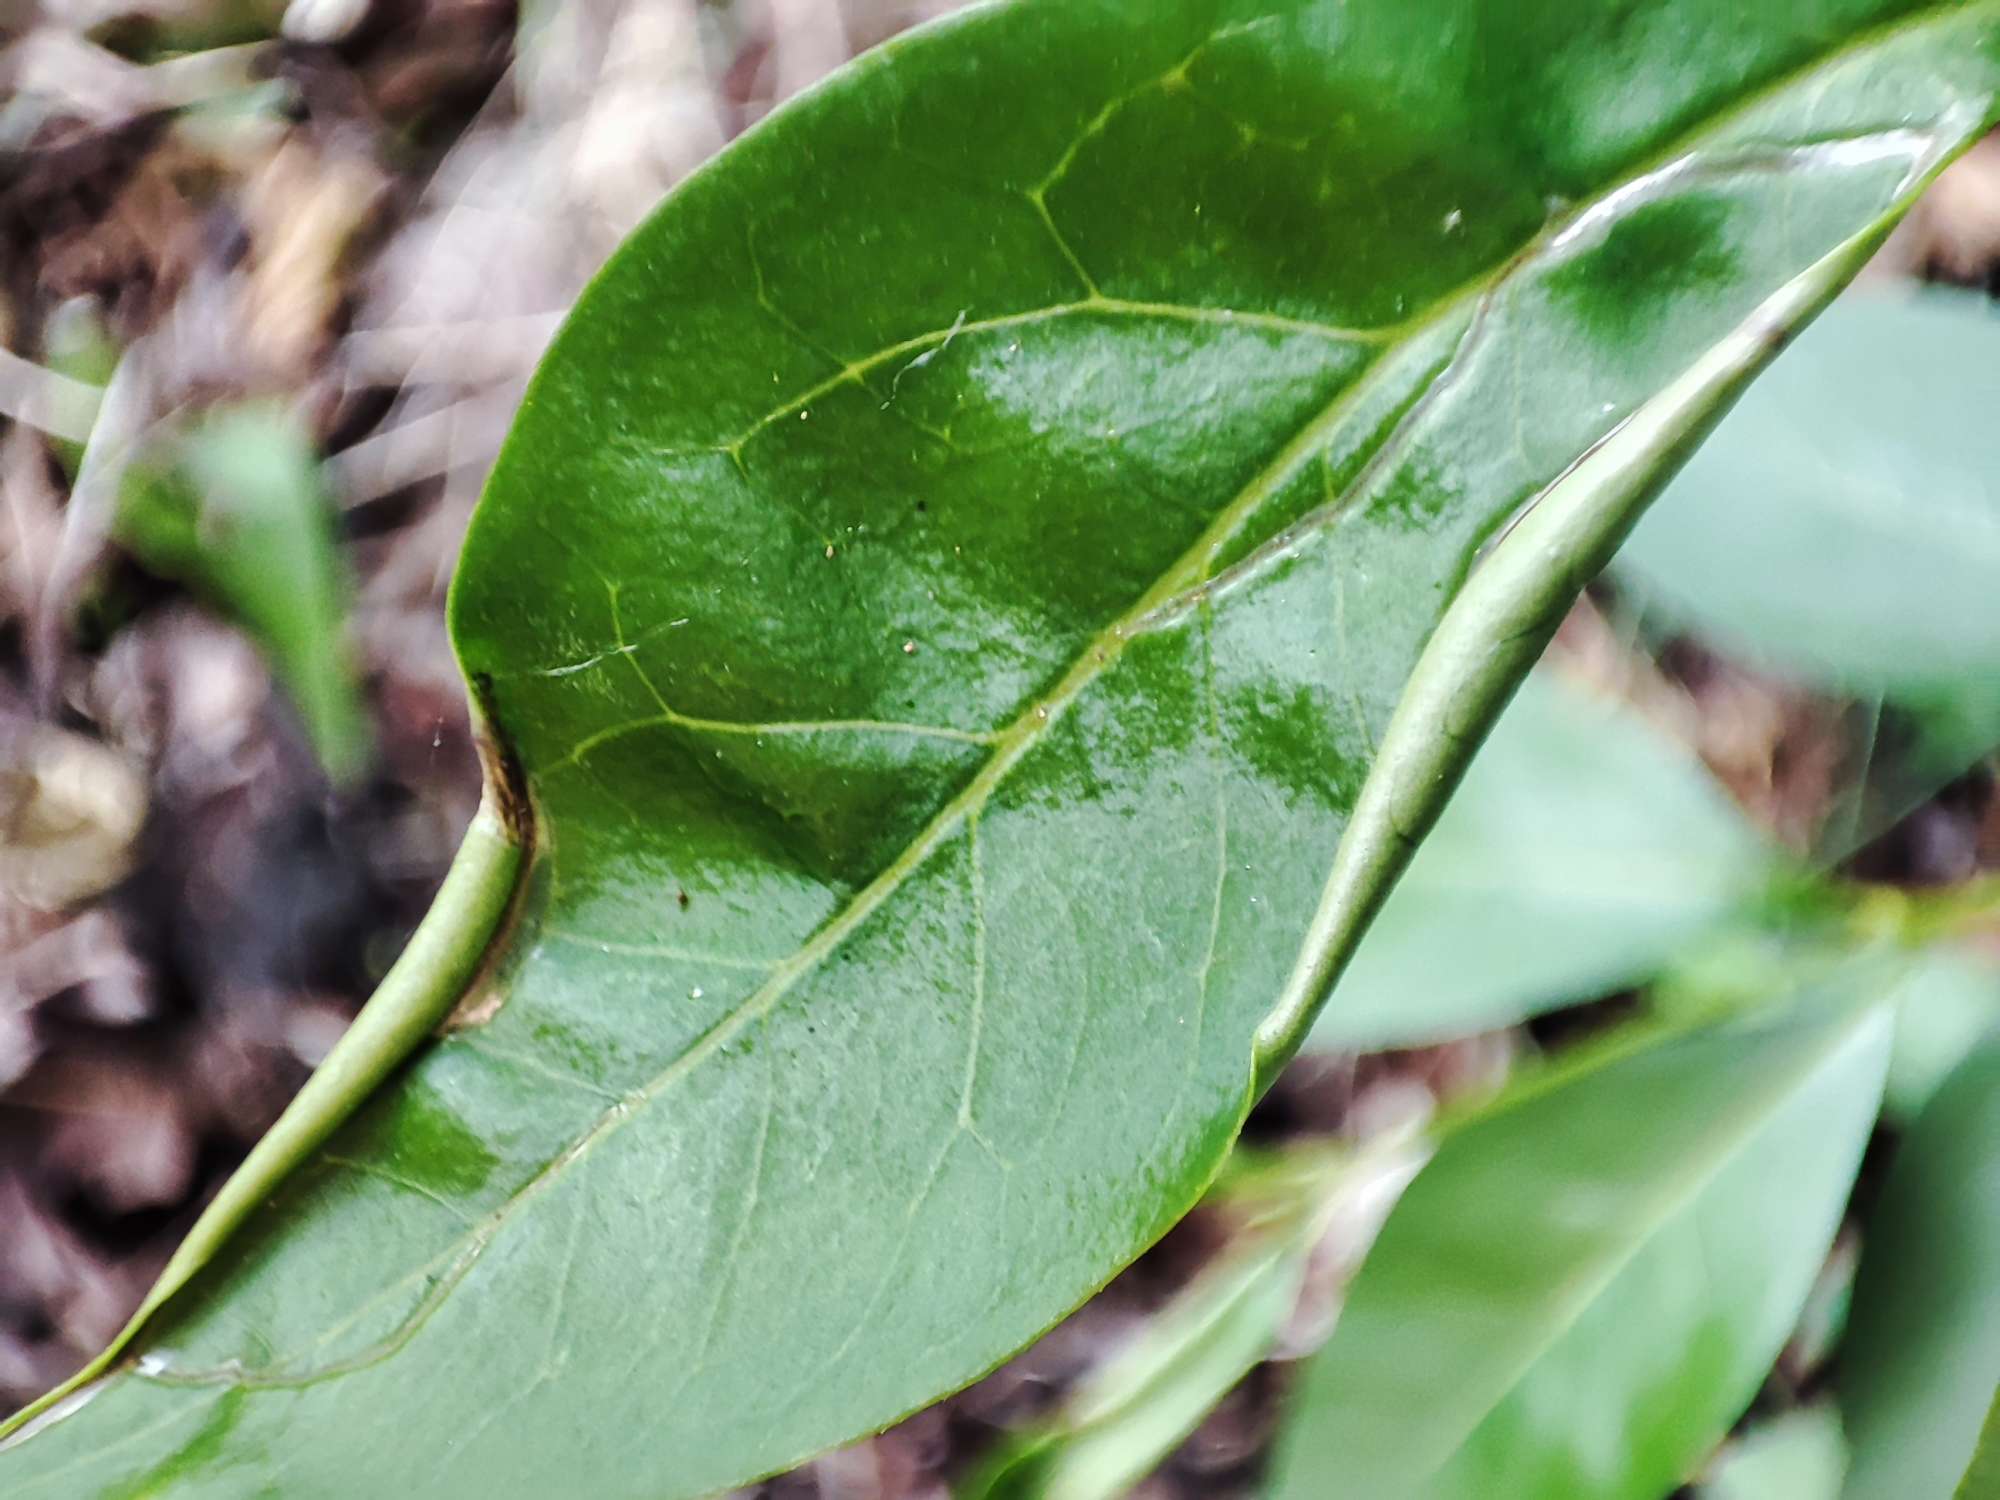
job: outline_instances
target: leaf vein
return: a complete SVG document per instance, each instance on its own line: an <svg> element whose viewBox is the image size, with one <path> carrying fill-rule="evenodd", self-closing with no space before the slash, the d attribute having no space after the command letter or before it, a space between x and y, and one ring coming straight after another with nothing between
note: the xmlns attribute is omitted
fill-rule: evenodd
<svg viewBox="0 0 2000 1500"><path fill-rule="evenodd" d="M1070 704L1116 659L1137 628L1157 626L1161 610L1204 580L1209 564L1258 506L1317 456L1317 449L1369 383L1379 364L1350 385L1302 428L1217 516L1202 538L1125 613L1105 629L1050 692L993 739L993 756L893 862L788 958L775 965L769 981L719 1019L676 1059L607 1111L566 1151L544 1166L459 1243L477 1250L573 1164L761 1016L768 1014L798 982L860 927L984 802ZM1741 102L1683 137L1663 159L1671 166L1780 88L1862 50L1869 43L1940 15L1947 7L1934 6L1820 55L1775 82L1746 92ZM1486 297L1531 255L1551 243L1553 224L1511 260L1474 278L1404 324L1360 335L1386 344L1440 322L1472 296ZM734 453L757 431L882 363L919 352L952 333L942 328L887 348L800 395L720 450ZM1091 311L1101 299L1090 300L961 325L959 333L1022 325ZM957 1131L953 1131L905 1216L913 1221L936 1182ZM1575 230L1623 188L1606 192L1562 221ZM1662 169L1629 173L1627 185ZM413 1277L446 1259L440 1255Z"/></svg>

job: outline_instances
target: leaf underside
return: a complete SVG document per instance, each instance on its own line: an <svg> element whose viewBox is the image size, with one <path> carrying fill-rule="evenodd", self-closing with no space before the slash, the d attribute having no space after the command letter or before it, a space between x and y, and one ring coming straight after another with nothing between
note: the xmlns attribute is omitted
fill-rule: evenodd
<svg viewBox="0 0 2000 1500"><path fill-rule="evenodd" d="M1193 1203L1234 1137L1258 1075L1304 1028L1254 1041L1294 968L1332 858L1406 679L1479 550L1530 499L1792 277L1897 209L1991 112L2000 8L1831 0L1751 9L1709 0L1620 8L1471 0L1225 3L1022 0L892 42L745 139L679 190L586 294L534 383L468 538L452 606L459 655L532 792L538 835L523 897L475 1014L360 1111L147 1327L132 1358L0 1457L7 1495L705 1495L881 1425L992 1367L1105 1281Z"/></svg>

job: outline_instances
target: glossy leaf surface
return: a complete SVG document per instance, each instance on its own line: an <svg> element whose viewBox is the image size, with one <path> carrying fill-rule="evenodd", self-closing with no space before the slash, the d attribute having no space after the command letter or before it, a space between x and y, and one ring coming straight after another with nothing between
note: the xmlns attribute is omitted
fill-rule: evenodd
<svg viewBox="0 0 2000 1500"><path fill-rule="evenodd" d="M1273 1491L1287 1500L1342 1494L1377 1500L1658 1500L1691 1474L1749 1402L1795 1321L1832 1237L1879 1102L1890 1036L1886 1015L1838 994L1816 994L1783 1020L1697 1032L1555 1079L1450 1136L1391 1213L1330 1338L1302 1381Z"/></svg>
<svg viewBox="0 0 2000 1500"><path fill-rule="evenodd" d="M2000 1383L2000 1216L2000 1044L1989 1043L1966 1060L1942 1085L1901 1143L1880 1199L1870 1216L1851 1320L1840 1363L1841 1398L1854 1455L1844 1496L1849 1500L1943 1500L1958 1493Z"/></svg>
<svg viewBox="0 0 2000 1500"><path fill-rule="evenodd" d="M1545 669L1533 674L1500 720L1341 978L1310 1039L1313 1047L1358 1048L1409 1045L1498 1026L1646 980L1683 948L1754 908L1771 883L1777 859L1692 753L1632 714Z"/></svg>
<svg viewBox="0 0 2000 1500"><path fill-rule="evenodd" d="M1816 0L1754 10L1703 0L1594 12L1514 0L1022 0L891 43L772 120L686 184L607 267L547 356L469 535L452 608L457 647L532 808L536 843L522 898L465 1019L270 1196L254 1173L231 1205L248 1223L145 1331L129 1360L0 1456L11 1495L351 1493L706 1495L882 1424L986 1370L1096 1288L1195 1202L1476 737L1652 485L1792 324L1811 314L1928 176L1992 114L2000 6ZM315 1139L299 1116L272 1173Z"/></svg>

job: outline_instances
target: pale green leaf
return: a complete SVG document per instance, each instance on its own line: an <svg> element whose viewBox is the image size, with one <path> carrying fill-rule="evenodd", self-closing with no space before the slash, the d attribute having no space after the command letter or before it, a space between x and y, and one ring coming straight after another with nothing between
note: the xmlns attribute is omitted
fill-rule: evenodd
<svg viewBox="0 0 2000 1500"><path fill-rule="evenodd" d="M1755 1425L1728 1445L1697 1492L1699 1500L1838 1500L1847 1460L1845 1441L1837 1412L1829 1406L1810 1406Z"/></svg>
<svg viewBox="0 0 2000 1500"><path fill-rule="evenodd" d="M155 573L181 580L243 626L261 648L289 692L323 764L336 780L351 780L364 766L371 745L346 633L348 579L335 543L333 509L312 443L293 415L273 403L245 403L214 407L165 434L125 471L114 528L115 538Z"/></svg>
<svg viewBox="0 0 2000 1500"><path fill-rule="evenodd" d="M1836 1227L1878 1105L1890 1039L1886 1013L1862 1004L1876 971L1861 966L1839 987L1806 997L1783 1015L1698 1031L1558 1075L1451 1135L1398 1203L1353 1288L1330 1341L1308 1369L1278 1462L1274 1492L1288 1500L1347 1495L1390 1500L1656 1500L1690 1475L1747 1406L1796 1320Z"/></svg>
<svg viewBox="0 0 2000 1500"><path fill-rule="evenodd" d="M1914 1117L1963 1059L2000 1028L2000 965L1977 951L1939 943L1913 956L1910 967L1888 997L1896 1010L1896 1036L1887 1089L1887 1108L1898 1118Z"/></svg>
<svg viewBox="0 0 2000 1500"><path fill-rule="evenodd" d="M1839 1372L1840 1395L1855 1456L1844 1495L1847 1500L1945 1500L1958 1493L2000 1383L2000 1143L2000 1044L1988 1043L1965 1060L1937 1091L1900 1144L1891 1172L1868 1221L1863 1257Z"/></svg>
<svg viewBox="0 0 2000 1500"><path fill-rule="evenodd" d="M1379 1141L1356 1156L1299 1152L1302 1161L1281 1173L1261 1172L1251 1192L1236 1192L1217 1204L1215 1212L1245 1219L1225 1248L1119 1352L1072 1394L1053 1418L1011 1438L954 1493L967 1500L1119 1500L1171 1453L1254 1366L1270 1356L1284 1326L1293 1316L1310 1261L1316 1254L1351 1269L1428 1148L1408 1138Z"/></svg>
<svg viewBox="0 0 2000 1500"><path fill-rule="evenodd" d="M1851 295L1800 339L1680 475L1619 555L1614 571L1649 616L1686 628L1725 651L1810 685L1861 699L1861 784L1828 833L1835 853L1889 824L2000 743L2000 611L1993 607L1993 579L2000 574L2000 425L1992 420L1992 371L2000 360L2000 319L1987 298L1933 292L1917 298Z"/></svg>
<svg viewBox="0 0 2000 1500"><path fill-rule="evenodd" d="M2000 571L2000 425L1991 421L1992 372L2000 362L2000 318L1988 298L1933 292L1917 298L1855 293L1841 301L1788 351L1680 474L1619 554L1615 571L1643 589L1649 604L1685 621L1721 645L1817 684L1855 691L1885 690L1916 698L1959 693L2000 700L2000 612L1992 607L1992 580Z"/></svg>
<svg viewBox="0 0 2000 1500"><path fill-rule="evenodd" d="M1314 1027L1311 1045L1338 1049L1408 1045L1499 1026L1645 981L1682 950L1756 910L1772 883L1779 860L1692 754L1631 713L1564 682L1558 671L1535 672L1501 719L1363 943Z"/></svg>

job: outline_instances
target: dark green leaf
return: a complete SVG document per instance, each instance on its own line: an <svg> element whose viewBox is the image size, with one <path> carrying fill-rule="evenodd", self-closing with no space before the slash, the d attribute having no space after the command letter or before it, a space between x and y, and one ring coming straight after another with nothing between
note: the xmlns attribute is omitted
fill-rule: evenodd
<svg viewBox="0 0 2000 1500"><path fill-rule="evenodd" d="M1497 1026L1644 981L1686 946L1757 906L1773 880L1775 857L1693 755L1635 717L1544 670L1533 675L1506 711L1343 975L1314 1029L1311 1045L1338 1049L1407 1045Z"/></svg>
<svg viewBox="0 0 2000 1500"><path fill-rule="evenodd" d="M1311 1364L1278 1466L1277 1495L1305 1500L1346 1493L1374 1500L1659 1500L1712 1450L1755 1393L1800 1311L1836 1227L1879 1101L1889 1042L1888 1016L1835 989L1808 997L1785 1018L1699 1031L1556 1078L1451 1135L1398 1203L1354 1286L1329 1344ZM1875 971L1858 967L1849 982L1865 994Z"/></svg>
<svg viewBox="0 0 2000 1500"><path fill-rule="evenodd" d="M1849 1330L1840 1365L1841 1398L1855 1455L1844 1495L1850 1500L1946 1500L1958 1491L2000 1382L2000 1132L2000 1044L1989 1043L1966 1060L1938 1090L1899 1147L1890 1175L1870 1218Z"/></svg>
<svg viewBox="0 0 2000 1500"><path fill-rule="evenodd" d="M447 962L407 966L168 1266L130 1360L85 1382L0 1461L8 1495L155 1493L693 1496L734 1485L888 1421L986 1370L1100 1285L1202 1195L1256 1091L1291 1052L1402 860L1577 587L1605 561L1646 496L1788 332L1832 295L1933 171L1982 129L2000 82L2000 5L1811 0L1760 8L1698 0L1590 12L1553 0L1020 0L893 42L766 124L685 185L600 276L546 359L470 531L453 601L454 634L508 768L450 901L420 934ZM313 1149L457 993L505 891L500 827L534 833L523 889L460 1026Z"/></svg>

